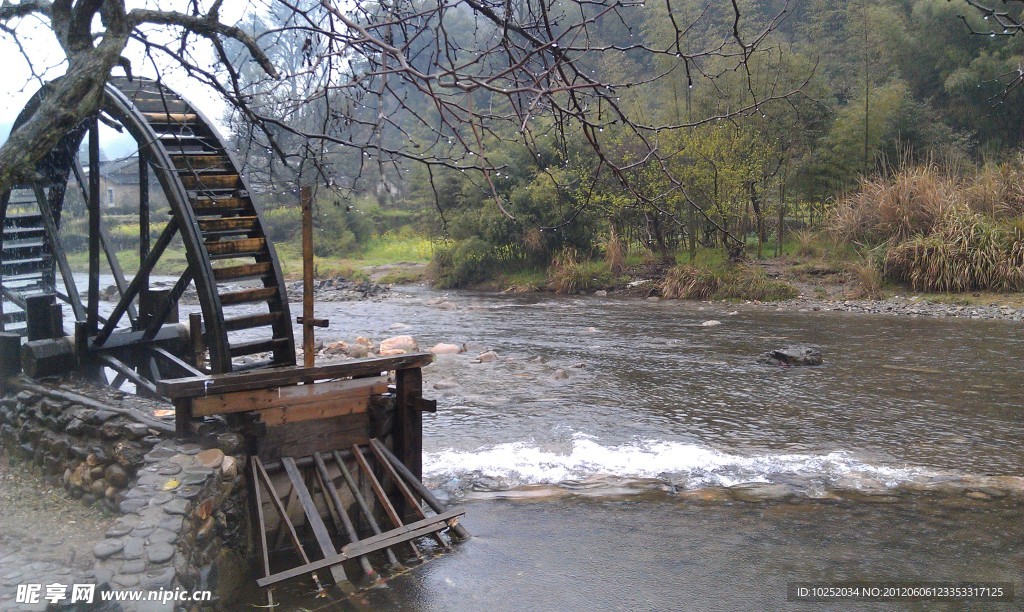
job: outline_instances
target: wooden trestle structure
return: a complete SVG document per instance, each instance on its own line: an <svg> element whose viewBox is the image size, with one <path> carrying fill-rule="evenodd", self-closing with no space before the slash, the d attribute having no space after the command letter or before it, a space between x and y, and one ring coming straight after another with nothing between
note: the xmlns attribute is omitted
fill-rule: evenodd
<svg viewBox="0 0 1024 612"><path fill-rule="evenodd" d="M423 398L421 368L433 360L428 353L385 358L367 359L313 367L297 367L160 381L157 391L175 401L178 431L186 434L196 419L217 414L230 416L243 427L258 433L248 472L251 512L262 560L262 575L257 584L267 587L296 576L311 574L319 587L318 570L328 569L335 584L350 584L342 563L356 559L366 577L375 581L378 575L367 555L384 550L388 566L400 565L395 549L405 544L417 558L421 553L413 540L429 535L442 549L451 545L444 535L466 538L469 534L457 522L463 510L446 510L421 482L422 412L434 412L437 403ZM292 567L272 569L272 552L287 540L302 563ZM312 538L304 542L299 530L304 527ZM388 372L394 372L394 386L390 385ZM381 439L391 440L392 451Z"/></svg>
<svg viewBox="0 0 1024 612"><path fill-rule="evenodd" d="M356 558L367 576L376 576L368 554L383 550L389 563L396 563L399 544L417 551L413 539L429 535L441 546L449 545L442 533L469 537L456 520L463 512L444 509L421 483L422 413L436 407L422 396L422 369L433 357L422 354L312 366L312 326L328 323L312 316L311 271L304 277L307 294L302 319L308 341L305 366L298 366L289 304L279 262L239 166L215 128L195 107L157 80L114 78L107 86L101 111L68 133L36 168L36 179L0 195L0 375L24 371L35 378L77 371L102 383L175 402L177 435L191 437L204 418L221 418L246 434L251 459L247 472L255 540L263 554L263 585L328 568L335 582L348 584L342 561ZM138 266L123 266L101 202L100 124L131 135L138 145ZM69 191L82 197L88 226L88 283L82 288L68 262ZM303 562L296 567L275 568L271 552L288 539ZM180 323L179 304L191 287L201 310ZM15 128L31 118L43 92L32 99L15 123ZM100 292L100 273L111 274L114 298ZM173 279L166 287L152 283L157 270ZM81 164L77 153L87 138L89 159ZM66 331L63 307L74 317L74 330ZM310 195L303 192L304 218L310 219ZM312 244L309 221L303 241ZM100 303L108 300L113 306L101 313Z"/></svg>

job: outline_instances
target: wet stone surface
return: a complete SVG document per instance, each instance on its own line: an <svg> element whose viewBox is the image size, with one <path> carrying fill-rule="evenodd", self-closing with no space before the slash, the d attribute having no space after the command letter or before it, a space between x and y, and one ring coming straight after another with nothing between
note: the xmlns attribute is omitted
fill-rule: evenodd
<svg viewBox="0 0 1024 612"><path fill-rule="evenodd" d="M239 436L221 431L201 438L205 445L159 437L169 431L151 427L152 415L134 423L120 401L118 410L89 409L26 391L0 399L0 451L11 450L0 458L0 587L0 610L11 608L19 583L106 584L115 589L152 590L163 588L205 589L211 587L205 577L217 574L221 561L243 567L247 540L239 526L245 511L239 493L245 486L235 467L245 458L224 453L240 450ZM211 447L223 440L227 448ZM228 573L245 575L227 566Z"/></svg>

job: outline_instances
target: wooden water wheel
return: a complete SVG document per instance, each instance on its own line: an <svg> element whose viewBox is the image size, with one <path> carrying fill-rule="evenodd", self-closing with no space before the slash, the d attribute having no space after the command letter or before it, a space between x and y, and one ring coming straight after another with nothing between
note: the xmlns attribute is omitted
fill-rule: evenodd
<svg viewBox="0 0 1024 612"><path fill-rule="evenodd" d="M196 345L201 337L204 369L214 374L266 366L295 365L295 348L286 294L278 260L238 164L213 126L195 107L161 83L145 79L114 78L107 86L102 111L73 130L37 165L37 180L0 195L0 289L0 330L30 335L33 300L60 300L68 306L76 322L74 332L59 329L50 336L74 347L75 361L116 386L127 383L153 391L157 380L197 372ZM136 167L138 174L137 241L113 234L100 186L100 123L130 135L139 146ZM202 316L201 334L176 323L178 307L187 291L190 304L198 302ZM74 276L69 260L75 247L88 253L90 274ZM116 292L103 294L99 274L111 275ZM69 237L66 228L83 222L86 216L89 230ZM14 126L26 120L42 94L36 94ZM86 141L90 155L84 164L79 162L78 150ZM68 202L80 193L85 204L74 212ZM170 278L162 286L152 281L156 275ZM85 238L89 246L67 244ZM124 243L132 244L127 258Z"/></svg>

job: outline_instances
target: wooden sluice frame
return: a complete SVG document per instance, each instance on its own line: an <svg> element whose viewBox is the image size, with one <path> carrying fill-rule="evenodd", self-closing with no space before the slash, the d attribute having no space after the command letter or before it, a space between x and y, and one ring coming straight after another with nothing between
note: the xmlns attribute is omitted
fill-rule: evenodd
<svg viewBox="0 0 1024 612"><path fill-rule="evenodd" d="M358 360L312 367L289 367L178 379L157 382L157 392L173 399L176 407L176 429L181 436L190 435L196 418L214 415L247 416L261 432L248 466L251 518L258 532L263 577L256 582L263 588L310 573L318 589L323 589L318 572L325 569L344 591L352 586L341 563L356 559L367 578L373 581L380 579L367 554L383 550L389 566L400 567L397 546L408 546L418 558L422 555L414 540L431 536L444 549L450 545L441 534L448 531L448 538L469 538L468 532L457 522L463 510L446 510L422 483L422 412L434 412L437 403L423 398L421 368L433 360L429 353ZM393 392L395 407L389 431L394 451L374 437L368 413L373 397ZM287 570L272 572L270 553L290 540L302 563ZM365 521L373 534L360 539L356 523L349 515L341 498L346 491L351 497L355 516ZM279 519L275 533L268 533L267 501ZM372 506L379 507L390 526L382 526ZM299 531L303 525L312 537L304 543ZM388 372L394 372L395 387L388 386ZM276 487L272 474L287 477ZM435 514L429 517L423 508L424 502ZM338 471L332 476L329 461ZM346 461L356 463L351 470Z"/></svg>
<svg viewBox="0 0 1024 612"><path fill-rule="evenodd" d="M355 446L349 451L331 453L329 457L335 462L344 477L345 485L363 516L372 527L375 535L360 539L340 499L340 493L329 476L323 454L313 454L314 481L333 514L337 515L343 527L336 530L349 541L337 549L315 504L316 487L309 487L294 458L284 456L280 463L288 477L291 487L288 496L294 492L302 507L305 520L315 539L320 559L312 561L288 512L287 501L279 495L265 466L258 456L251 457L252 489L259 530L264 576L256 581L260 587L269 587L282 581L309 573L320 590L322 586L316 572L325 568L330 570L336 584L347 586L349 581L341 565L345 561L357 559L368 579L376 579L377 574L366 555L381 550L387 551L389 563L398 564L397 558L391 548L407 543L418 557L422 555L414 540L426 536L433 537L443 549L450 547L441 534L447 531L462 539L469 535L457 521L466 511L459 509L445 510L437 499L407 472L396 468L394 463L397 459L375 438L366 446ZM270 569L270 550L267 535L267 524L263 511L264 494L268 496L303 563L290 569L272 573ZM367 460L367 455L374 459L386 474L392 476L395 484L415 509L420 519L410 523L404 523L385 492L384 487ZM354 458L366 480L394 526L390 531L382 531L358 485L345 465L345 456ZM422 498L436 514L428 517L409 487L427 494Z"/></svg>

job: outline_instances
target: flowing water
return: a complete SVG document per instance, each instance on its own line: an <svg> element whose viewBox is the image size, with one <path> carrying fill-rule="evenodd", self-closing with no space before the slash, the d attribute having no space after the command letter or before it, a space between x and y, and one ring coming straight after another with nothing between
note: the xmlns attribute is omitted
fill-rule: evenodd
<svg viewBox="0 0 1024 612"><path fill-rule="evenodd" d="M441 496L467 510L464 522L474 538L388 582L347 600L315 598L303 580L277 590L284 607L431 610L509 610L652 609L666 610L855 609L962 609L965 603L807 603L787 601L787 583L802 581L990 581L1014 583L1016 601L982 604L983 609L1024 609L1024 530L1019 479L1024 473L1024 392L1021 385L1024 344L1020 323L819 312L781 312L769 307L609 298L450 293L405 287L382 301L317 303L317 315L332 321L317 337L330 340L413 334L424 349L437 342L466 343L468 353L440 357L424 371L426 395L438 399L438 412L424 417L424 478ZM822 367L784 368L757 362L767 350L795 344L817 347L826 359ZM495 350L496 361L477 363L476 354Z"/></svg>
<svg viewBox="0 0 1024 612"><path fill-rule="evenodd" d="M324 340L412 334L425 349L436 342L467 343L467 354L440 357L424 373L428 396L439 399L438 413L424 417L424 475L428 485L468 511L464 524L476 537L345 606L437 610L492 609L664 609L725 610L830 607L785 600L787 583L797 581L1003 581L1024 591L1024 524L1018 499L980 483L984 476L1024 476L1024 392L1020 383L1024 344L1019 323L777 311L765 307L668 301L539 295L444 294L412 287L380 302L319 303L318 315L332 320ZM813 345L825 355L823 367L787 368L757 363L760 353L789 344ZM728 492L745 488L774 493L768 502L737 501ZM984 604L995 609L1022 609L1024 592L1011 603ZM488 349L499 354L495 362L475 363L474 356ZM989 494L965 497L972 481ZM337 605L298 596L305 606ZM948 604L896 604L930 610ZM952 495L935 495L943 483L952 484ZM857 607L846 601L834 609Z"/></svg>

